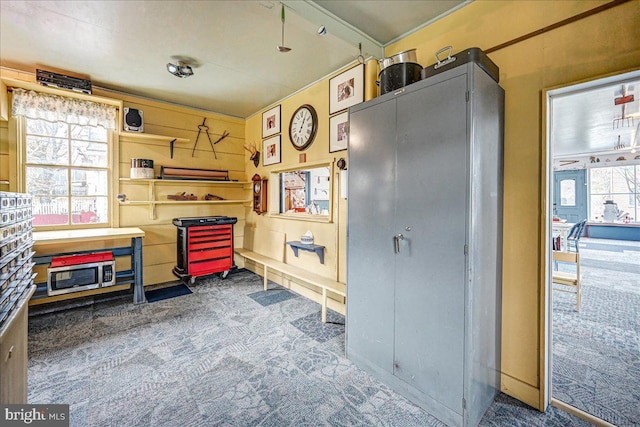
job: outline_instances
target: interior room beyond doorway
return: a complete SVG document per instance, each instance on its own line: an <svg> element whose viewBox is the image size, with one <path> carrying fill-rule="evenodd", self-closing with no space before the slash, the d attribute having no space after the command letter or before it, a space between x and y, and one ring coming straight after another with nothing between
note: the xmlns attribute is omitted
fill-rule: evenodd
<svg viewBox="0 0 640 427"><path fill-rule="evenodd" d="M640 161L638 150L640 135L640 72L636 71L547 92L549 144L548 227L547 289L549 313L547 320L550 337L547 341L549 352L550 399L603 425L636 425L640 423L640 409L637 404L637 391L640 387L640 295ZM576 264L555 261L561 253L575 253ZM568 282L560 279L568 274L575 279Z"/></svg>

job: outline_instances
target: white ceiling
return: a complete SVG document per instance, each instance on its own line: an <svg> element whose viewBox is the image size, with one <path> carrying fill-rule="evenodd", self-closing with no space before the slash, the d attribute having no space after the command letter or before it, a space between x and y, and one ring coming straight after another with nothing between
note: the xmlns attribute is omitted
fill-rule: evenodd
<svg viewBox="0 0 640 427"><path fill-rule="evenodd" d="M403 0L388 1L372 0L346 1L326 0L315 0L316 4L346 21L355 27L360 29L379 43L385 45L409 31L420 27L438 17L443 16L462 5L464 1L456 0L433 0L429 1Z"/></svg>
<svg viewBox="0 0 640 427"><path fill-rule="evenodd" d="M458 8L466 6L471 0L392 1L372 0L337 1L333 0L190 1L112 0L70 1L22 1L0 0L0 65L33 73L39 68L84 75L96 86L237 117L246 118L316 81L357 60L360 44L365 56L380 57L386 44ZM633 123L613 120L622 116L621 106L614 106L613 98L621 94L622 83L610 81L591 90L559 91L554 108L554 153L561 157L587 153L613 151L619 134L623 145L631 146L639 120L640 77L626 84L626 89L636 100L625 108ZM166 72L166 62L176 62L176 57L192 58L195 75L184 80ZM281 4L286 5L285 44L293 50L280 54L276 47L281 44ZM320 25L327 27L328 34L322 38L317 32Z"/></svg>
<svg viewBox="0 0 640 427"><path fill-rule="evenodd" d="M551 112L553 151L555 158L571 158L579 155L604 154L613 154L618 153L628 159L640 154L640 142L633 142L640 137L640 78L640 72L633 72L622 75L578 85L560 90L552 97ZM624 96L633 95L634 101L616 106L615 99ZM629 156L629 151L635 143L638 152Z"/></svg>
<svg viewBox="0 0 640 427"><path fill-rule="evenodd" d="M362 43L364 54L379 58L385 43L463 4L465 0L421 1L270 1L21 1L1 0L0 5L0 65L31 72L38 68L85 75L96 86L244 118L355 61ZM176 56L193 60L195 75L183 80L166 72L166 62L175 62ZM285 44L293 50L280 54L276 47L281 44L281 3L286 4ZM326 25L329 34L323 37L316 33L320 25Z"/></svg>

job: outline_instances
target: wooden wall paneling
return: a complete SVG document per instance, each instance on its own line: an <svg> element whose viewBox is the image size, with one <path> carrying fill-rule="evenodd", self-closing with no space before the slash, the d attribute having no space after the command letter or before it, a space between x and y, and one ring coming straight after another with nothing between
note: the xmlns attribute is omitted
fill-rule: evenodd
<svg viewBox="0 0 640 427"><path fill-rule="evenodd" d="M125 138L121 138L120 151L120 162L130 165L130 158L151 158L158 167L158 173L160 165L178 167L184 167L232 170L244 170L243 153L230 153L219 150L219 144L214 146L216 149L216 157L212 152L211 147L207 139L199 141L197 148L192 157L193 141L189 144L181 143L174 144L174 158L170 157L170 148L169 143L148 141L140 142L135 142L129 141ZM215 163L220 167L213 167ZM128 168L126 176L130 175L129 174ZM231 165L227 162L233 162Z"/></svg>
<svg viewBox="0 0 640 427"><path fill-rule="evenodd" d="M41 265L33 267L33 272L37 274L34 280L34 283L39 283L46 282L47 280L47 266L45 265Z"/></svg>
<svg viewBox="0 0 640 427"><path fill-rule="evenodd" d="M9 180L9 167L8 126L7 122L2 121L0 124L0 181ZM0 188L6 190L6 188Z"/></svg>
<svg viewBox="0 0 640 427"><path fill-rule="evenodd" d="M122 227L143 227L147 225L152 225L171 224L174 218L183 217L204 216L221 215L239 218L243 218L243 209L241 205L237 204L228 204L223 205L215 204L205 204L178 203L167 205L160 205L156 206L156 211L157 215L156 219L150 219L150 205L120 205L120 222Z"/></svg>
<svg viewBox="0 0 640 427"><path fill-rule="evenodd" d="M0 81L0 120L4 121L8 121L10 115L9 112L9 98L8 89L4 81Z"/></svg>
<svg viewBox="0 0 640 427"><path fill-rule="evenodd" d="M246 179L244 169L240 170L230 170L225 168L219 170L227 170L229 173L229 179L232 181L243 181ZM118 166L119 166L119 176L123 178L130 178L130 169L131 163L130 159L126 162L120 162ZM154 177L158 177L160 173L160 166L181 167L190 167L183 164L179 165L156 165L156 161L152 158L154 161ZM213 167L208 167L204 169L217 169ZM150 158L148 157L138 157L141 158Z"/></svg>
<svg viewBox="0 0 640 427"><path fill-rule="evenodd" d="M146 225L138 227L145 231L145 236L143 239L143 245L146 246L166 244L168 243L175 244L176 240L176 227L171 224L162 224L158 225Z"/></svg>
<svg viewBox="0 0 640 427"><path fill-rule="evenodd" d="M199 201L203 201L205 196L209 194L221 197L226 201L249 201L248 191L237 185L231 183L223 182L218 184L212 183L196 182L188 180L162 181L158 181L152 183L146 181L121 181L120 186L120 193L125 194L128 202L134 203L136 201L151 201L151 185L155 188L154 192L156 201L166 202L170 201L169 196L184 192L190 194L197 196Z"/></svg>
<svg viewBox="0 0 640 427"><path fill-rule="evenodd" d="M120 188L118 193L126 195L127 200L149 200L149 189L148 185L135 184L135 183L120 182Z"/></svg>
<svg viewBox="0 0 640 427"><path fill-rule="evenodd" d="M175 261L161 264L151 265L144 265L143 270L143 280L144 286L147 286L155 284L169 282L179 280L172 272L173 267L176 265Z"/></svg>
<svg viewBox="0 0 640 427"><path fill-rule="evenodd" d="M198 200L203 200L203 197L207 194L215 195L223 198L226 200L248 200L249 198L246 190L243 195L241 190L227 186L215 186L200 184L190 185L189 181L183 181L183 183L172 183L169 185L156 185L156 196L157 200L168 200L168 195L173 195L179 192L184 192L198 196Z"/></svg>
<svg viewBox="0 0 640 427"><path fill-rule="evenodd" d="M193 158L191 154L193 146L183 147L181 143L174 146L174 158L170 158L170 148L168 143L134 142L124 142L120 143L120 160L119 169L120 177L126 178L130 176L131 158L145 158L153 160L155 176L159 176L161 166L227 170L231 173L235 172L235 179L243 179L245 167L244 154L238 154L219 152L216 145L216 159L207 140L200 142Z"/></svg>
<svg viewBox="0 0 640 427"><path fill-rule="evenodd" d="M160 224L161 222L150 220L150 205L120 205L120 227L139 227L150 224ZM144 238L143 240L143 247L144 245Z"/></svg>
<svg viewBox="0 0 640 427"><path fill-rule="evenodd" d="M147 245L143 245L143 264L148 267L155 265L159 265L167 263L171 263L176 264L176 244L175 243L170 243Z"/></svg>
<svg viewBox="0 0 640 427"><path fill-rule="evenodd" d="M194 129L197 133L197 125L201 125L203 117L207 117L206 125L210 127L210 131L220 131L224 129L213 126L218 123L222 127L227 126L229 131L232 125L237 125L236 132L231 132L240 135L244 134L244 119L206 111L192 109L188 107L145 99L130 97L125 96L122 97L125 106L140 109L144 111L145 121L145 129L147 123L157 126L164 126L183 129Z"/></svg>

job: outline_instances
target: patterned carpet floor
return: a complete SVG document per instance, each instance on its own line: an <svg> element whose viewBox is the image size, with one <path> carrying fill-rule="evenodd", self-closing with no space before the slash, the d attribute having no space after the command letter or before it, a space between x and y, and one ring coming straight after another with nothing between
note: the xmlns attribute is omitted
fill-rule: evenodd
<svg viewBox="0 0 640 427"><path fill-rule="evenodd" d="M630 427L640 425L640 242L629 242L594 239L581 239L580 250L583 294L580 313L576 311L576 295L554 291L553 316L553 397L618 426Z"/></svg>
<svg viewBox="0 0 640 427"><path fill-rule="evenodd" d="M321 323L319 304L271 284L275 290L263 291L261 277L247 271L239 271L223 281L216 277L192 286L192 294L141 305L132 305L130 296L99 301L58 312L33 311L29 321L29 379L28 398L30 403L70 403L71 426L180 426L444 426L438 420L357 367L344 357L344 317L330 310L328 323ZM552 407L541 413L501 393L482 419L481 426L588 426L585 422Z"/></svg>

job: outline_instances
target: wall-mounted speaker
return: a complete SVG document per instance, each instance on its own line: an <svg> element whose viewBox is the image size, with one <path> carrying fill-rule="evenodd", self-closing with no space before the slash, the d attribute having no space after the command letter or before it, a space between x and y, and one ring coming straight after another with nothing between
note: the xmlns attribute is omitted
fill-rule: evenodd
<svg viewBox="0 0 640 427"><path fill-rule="evenodd" d="M134 132L144 132L143 114L142 110L126 107L124 107L124 130Z"/></svg>

